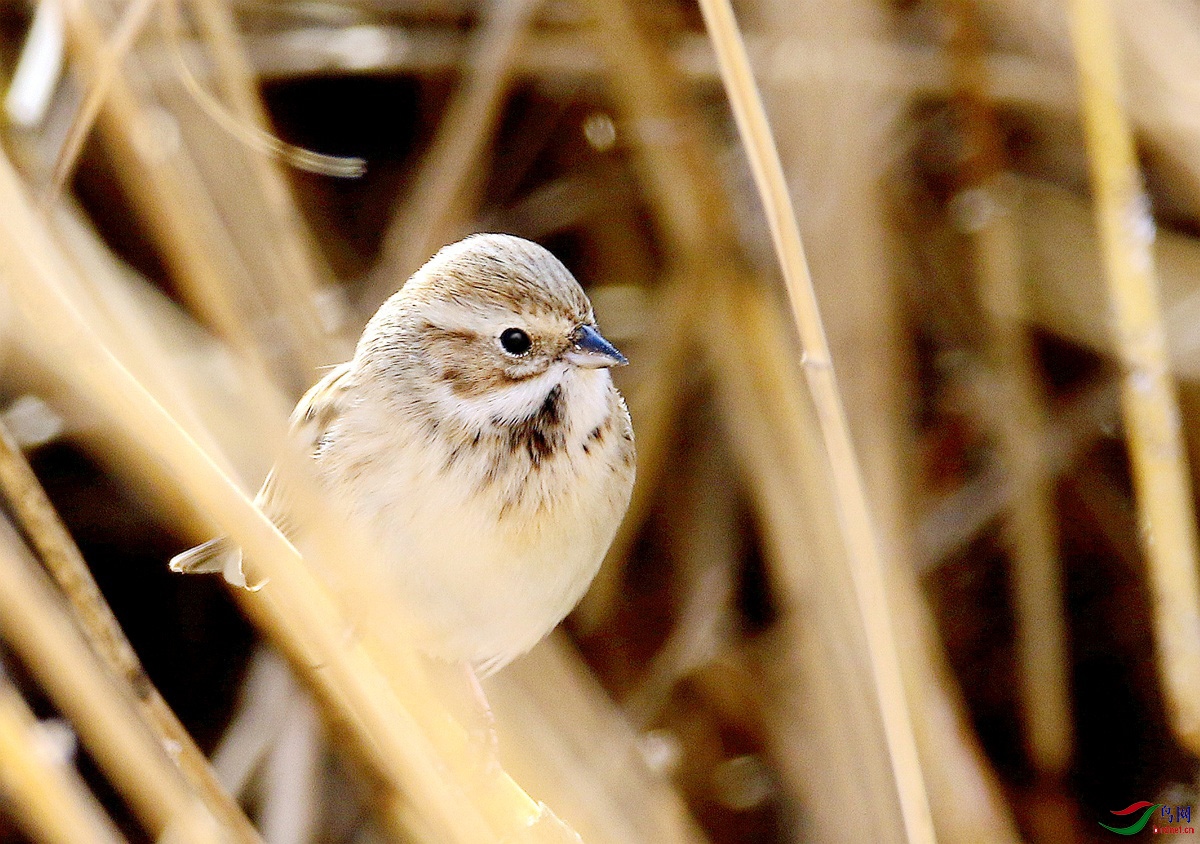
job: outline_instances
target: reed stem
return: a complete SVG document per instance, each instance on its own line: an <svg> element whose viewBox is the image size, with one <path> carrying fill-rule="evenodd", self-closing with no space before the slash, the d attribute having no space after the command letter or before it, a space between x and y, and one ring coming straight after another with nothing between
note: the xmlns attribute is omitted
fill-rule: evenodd
<svg viewBox="0 0 1200 844"><path fill-rule="evenodd" d="M1121 397L1143 549L1147 560L1160 667L1168 707L1176 735L1194 752L1200 752L1200 584L1197 574L1197 545L1192 493L1174 381L1171 371L1160 307L1152 246L1155 232L1136 161L1133 136L1122 104L1124 97L1117 60L1118 52L1109 3L1104 0L1071 0L1070 13L1096 214L1123 373Z"/></svg>
<svg viewBox="0 0 1200 844"><path fill-rule="evenodd" d="M892 766L909 842L932 842L935 835L902 678L888 603L883 565L849 431L796 220L778 154L729 0L701 0L701 7L720 66L725 87L764 208L790 298L794 318L800 337L807 380L826 448L842 541L846 549Z"/></svg>

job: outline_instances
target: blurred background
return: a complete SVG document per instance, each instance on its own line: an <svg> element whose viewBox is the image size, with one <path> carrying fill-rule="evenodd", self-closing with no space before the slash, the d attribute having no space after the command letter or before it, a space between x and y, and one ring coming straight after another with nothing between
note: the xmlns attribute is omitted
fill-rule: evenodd
<svg viewBox="0 0 1200 844"><path fill-rule="evenodd" d="M171 460L196 445L251 495L273 463L286 411L326 366L347 359L365 319L438 247L473 231L513 232L549 247L587 287L605 333L632 361L615 375L632 411L640 458L634 502L595 586L558 634L484 685L498 718L500 761L514 806L545 801L527 831L469 787L438 798L477 809L494 840L620 842L877 842L929 840L904 825L897 783L920 783L940 842L1104 842L1143 813L1113 813L1145 800L1155 826L1192 823L1200 745L1200 636L1191 481L1200 444L1200 6L1187 0L893 0L739 0L734 6L784 166L857 455L857 467L829 459L769 230L698 5L676 0L44 0L0 5L0 77L5 93L0 170L0 406L4 527L1 597L0 841L200 840L338 842L486 840L428 822L430 795L394 777L340 680L314 680L271 599L232 593L219 579L171 575L167 559L224 526L202 479ZM1158 301L1137 334L1109 304L1116 258L1097 228L1088 168L1104 150L1085 136L1070 16L1110 16L1116 38L1096 62L1117 62L1145 193L1124 220L1154 257ZM862 476L887 604L864 598L861 561L848 552L832 482L839 470ZM183 755L178 806L200 799L221 821L215 839L151 790ZM1143 350L1166 347L1171 367L1122 399L1123 360L1137 376ZM1168 435L1130 470L1133 417L1157 419ZM206 793L200 749L246 814ZM358 177L301 170L296 147L323 155L315 169L367 167ZM888 697L879 644L898 660L903 692ZM919 767L894 757L894 723L916 743ZM139 765L121 728L149 739L142 774L121 773ZM193 439L176 438L154 408L168 412ZM96 662L96 689L79 679Z"/></svg>

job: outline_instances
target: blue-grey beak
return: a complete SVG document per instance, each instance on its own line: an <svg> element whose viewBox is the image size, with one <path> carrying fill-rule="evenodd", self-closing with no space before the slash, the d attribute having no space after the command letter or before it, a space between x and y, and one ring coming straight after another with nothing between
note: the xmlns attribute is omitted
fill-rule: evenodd
<svg viewBox="0 0 1200 844"><path fill-rule="evenodd" d="M572 346L564 355L565 359L574 364L583 368L600 368L627 365L628 361L614 346L605 339L593 325L582 325L571 336Z"/></svg>

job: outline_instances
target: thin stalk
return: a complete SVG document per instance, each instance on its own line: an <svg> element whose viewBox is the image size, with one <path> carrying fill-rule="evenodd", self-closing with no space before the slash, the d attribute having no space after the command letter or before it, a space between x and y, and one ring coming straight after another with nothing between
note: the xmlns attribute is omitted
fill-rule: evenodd
<svg viewBox="0 0 1200 844"><path fill-rule="evenodd" d="M117 28L103 52L97 56L96 72L59 152L43 203L49 208L54 204L71 177L78 159L108 96L109 90L121 68L124 59L141 33L158 0L137 0L126 5Z"/></svg>
<svg viewBox="0 0 1200 844"><path fill-rule="evenodd" d="M489 0L484 18L465 66L465 78L461 81L440 124L430 151L426 154L411 194L402 201L385 233L381 258L369 284L360 298L368 313L398 288L431 254L455 236L455 227L461 223L463 193L493 135L508 88L516 57L540 0Z"/></svg>
<svg viewBox="0 0 1200 844"><path fill-rule="evenodd" d="M191 790L162 743L142 722L129 689L112 678L74 623L58 595L7 520L0 521L0 634L63 714L67 716L95 760L136 813L146 830L156 837L170 832L182 841L218 844L226 839L204 805Z"/></svg>
<svg viewBox="0 0 1200 844"><path fill-rule="evenodd" d="M41 730L33 713L7 677L0 676L0 790L7 810L30 839L41 844L123 844L124 840L78 774L65 760L56 760L46 747L46 736Z"/></svg>
<svg viewBox="0 0 1200 844"><path fill-rule="evenodd" d="M912 842L932 842L935 835L902 678L886 591L884 567L837 383L798 228L779 157L729 0L701 0L701 8L721 66L722 76L764 208L787 287L806 365L805 373L829 460L841 538L845 545L893 770L908 840Z"/></svg>
<svg viewBox="0 0 1200 844"><path fill-rule="evenodd" d="M1070 11L1096 214L1123 372L1122 404L1144 553L1147 559L1162 682L1175 733L1194 752L1200 752L1200 585L1197 575L1197 545L1192 492L1159 303L1153 251L1154 228L1137 165L1131 128L1122 105L1123 94L1109 4L1103 0L1071 0Z"/></svg>
<svg viewBox="0 0 1200 844"><path fill-rule="evenodd" d="M1044 442L1047 426L1045 402L1038 380L1038 364L1025 325L1019 249L1003 180L1002 138L986 96L983 38L970 0L945 0L944 7L954 29L949 46L956 83L955 103L967 153L962 162L959 201L974 207L974 219L968 221L980 294L985 313L987 351L998 394L990 396L983 417L996 438L1008 482L1014 487L1003 526L1012 558L1012 584L1018 658L1025 722L1025 739L1031 761L1041 773L1058 779L1066 773L1072 754L1073 737L1066 622L1054 500L1054 480Z"/></svg>
<svg viewBox="0 0 1200 844"><path fill-rule="evenodd" d="M144 721L156 734L161 744L178 748L176 760L186 779L220 822L232 841L250 844L260 841L259 836L238 806L222 788L203 754L147 676L134 650L102 595L83 557L6 427L0 421L0 489L24 532L66 598L74 615L98 656L104 661L112 677L128 684Z"/></svg>

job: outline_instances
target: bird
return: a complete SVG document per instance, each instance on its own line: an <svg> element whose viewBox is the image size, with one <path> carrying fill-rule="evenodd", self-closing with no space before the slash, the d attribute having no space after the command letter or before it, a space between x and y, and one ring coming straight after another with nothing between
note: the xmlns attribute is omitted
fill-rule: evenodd
<svg viewBox="0 0 1200 844"><path fill-rule="evenodd" d="M295 406L288 433L312 455L318 485L368 530L383 559L383 576L410 618L415 646L437 660L468 665L484 678L532 648L574 608L596 574L628 506L635 478L635 443L629 411L609 372L628 361L599 331L591 302L571 272L543 246L509 234L477 234L442 248L378 309L363 331L351 360L331 369ZM223 536L172 557L170 569L188 573L220 572L237 585L246 586L240 548ZM290 520L285 485L272 469L255 502L293 541L304 532Z"/></svg>

